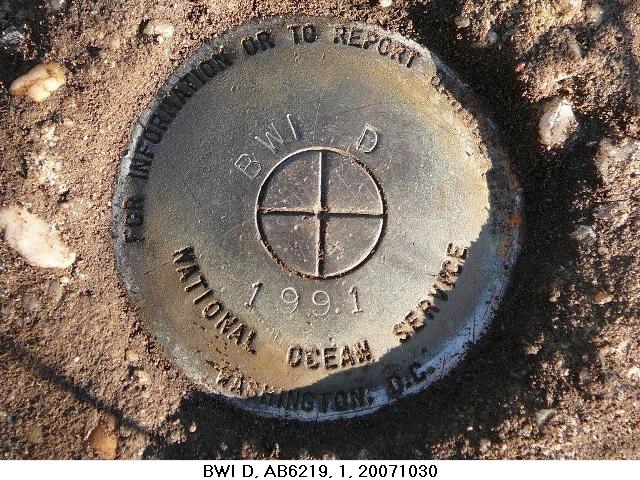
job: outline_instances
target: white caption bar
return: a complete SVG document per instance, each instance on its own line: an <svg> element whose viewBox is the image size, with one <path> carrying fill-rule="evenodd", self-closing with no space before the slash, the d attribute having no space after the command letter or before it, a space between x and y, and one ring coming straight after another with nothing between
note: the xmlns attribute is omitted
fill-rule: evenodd
<svg viewBox="0 0 640 480"><path fill-rule="evenodd" d="M625 478L636 477L640 468L640 461L392 461L216 461L175 461L0 461L0 478L38 478L71 480L75 479L110 480L117 478L151 478L155 480L220 479L272 479L276 480L297 479L369 479L507 479L512 480L516 474L518 480L542 480L550 478L575 479L585 480L590 479Z"/></svg>

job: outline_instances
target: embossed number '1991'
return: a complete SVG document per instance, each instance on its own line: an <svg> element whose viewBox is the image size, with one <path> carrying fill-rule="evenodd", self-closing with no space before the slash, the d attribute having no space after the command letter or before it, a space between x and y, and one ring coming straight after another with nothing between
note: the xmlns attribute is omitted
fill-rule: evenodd
<svg viewBox="0 0 640 480"><path fill-rule="evenodd" d="M324 290L315 290L311 295L311 303L315 306L310 310L310 315L317 317L324 317L331 311L331 298L328 292ZM280 296L282 301L287 307L287 313L292 314L297 311L300 303L300 295L295 287L287 287L282 290ZM364 311L360 306L359 300L358 289L353 285L348 292L352 301L352 308L351 313L356 314ZM252 283L252 292L250 300L243 305L247 308L253 309L255 305L257 294L263 284L261 282Z"/></svg>

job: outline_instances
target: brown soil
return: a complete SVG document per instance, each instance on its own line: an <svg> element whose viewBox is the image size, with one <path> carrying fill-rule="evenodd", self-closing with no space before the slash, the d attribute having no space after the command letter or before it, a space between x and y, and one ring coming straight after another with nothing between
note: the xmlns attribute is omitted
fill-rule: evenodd
<svg viewBox="0 0 640 480"><path fill-rule="evenodd" d="M600 1L604 14L600 25L589 24L591 0L573 14L570 0L452 0L396 1L387 9L363 0L327 2L185 0L66 2L66 7L54 13L46 1L0 0L0 32L11 25L25 28L25 42L0 49L0 206L21 205L57 227L66 243L79 255L73 267L64 271L31 267L4 242L0 242L0 450L5 458L334 458L640 458L640 366L638 166L635 156L612 162L604 179L593 162L601 139L639 136L640 7L634 0ZM486 100L502 130L524 190L526 231L522 255L510 289L490 332L457 370L425 393L359 420L314 425L262 419L242 412L198 391L147 336L127 301L115 269L112 247L110 203L117 170L134 122L169 74L205 40L252 17L291 12L358 19L412 36L439 55ZM542 101L557 94L572 102L580 123L578 133L563 150L548 152L538 147L537 128ZM67 84L39 105L9 95L8 88L14 79L45 59L59 62L69 71ZM156 18L169 20L176 33L162 44L142 35L146 21ZM571 235L581 224L594 227L596 242L577 242ZM598 291L610 292L614 300L602 305L596 302ZM594 215L610 207L611 215Z"/></svg>

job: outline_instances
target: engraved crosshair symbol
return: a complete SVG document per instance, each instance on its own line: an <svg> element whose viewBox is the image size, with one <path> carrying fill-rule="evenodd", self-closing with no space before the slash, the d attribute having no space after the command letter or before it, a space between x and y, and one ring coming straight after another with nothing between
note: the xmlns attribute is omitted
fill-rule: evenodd
<svg viewBox="0 0 640 480"><path fill-rule="evenodd" d="M367 166L347 152L329 147L311 147L292 153L276 165L266 177L259 191L256 207L256 223L260 238L267 251L285 270L304 277L323 279L341 276L357 268L372 256L383 235L387 214L383 193L379 183Z"/></svg>

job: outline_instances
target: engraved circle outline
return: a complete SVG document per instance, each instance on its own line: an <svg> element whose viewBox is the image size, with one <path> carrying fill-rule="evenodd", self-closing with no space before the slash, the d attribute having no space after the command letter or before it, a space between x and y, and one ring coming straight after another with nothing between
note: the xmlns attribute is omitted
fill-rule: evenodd
<svg viewBox="0 0 640 480"><path fill-rule="evenodd" d="M207 386L207 391L220 396L224 400L254 414L267 417L287 418L305 421L327 421L363 416L425 390L461 362L472 344L477 343L495 315L493 310L503 297L521 250L521 231L520 222L502 224L496 236L510 238L507 251L500 260L500 271L482 291L486 299L465 319L466 325L473 324L477 328L474 335L464 339L464 345L457 338L449 342L444 350L432 357L420 352L416 359L425 368L430 365L437 367L438 375L429 375L423 380L405 389L398 395L390 393L386 384L381 382L371 386L375 401L367 406L351 407L346 410L318 410L314 413L300 410L289 410L281 405L269 405L247 398L236 397L220 386L196 375L207 367L196 358L177 356L174 349L180 343L173 336L160 336L165 355L174 361L192 381L203 381ZM523 199L518 177L511 168L507 156L498 152L498 147L504 144L504 137L486 114L486 105L479 101L477 94L448 68L437 55L422 45L401 35L373 25L331 17L287 15L246 22L218 37L220 41L239 39L244 35L254 35L256 28L286 29L287 22L318 22L322 27L341 26L356 27L376 32L416 51L429 62L420 62L415 68L432 81L432 86L438 84L437 93L453 96L472 117L472 124L481 129L481 142L489 147L489 157L497 171L500 185L504 182L503 196L508 199L498 210L521 215ZM212 44L201 47L169 76L133 127L127 152L120 161L112 202L115 259L129 302L138 307L144 307L140 292L140 282L135 273L137 269L134 260L139 252L139 242L145 239L125 240L126 219L123 203L128 194L140 191L131 182L127 175L136 147L143 137L145 125L168 91L219 45L217 40ZM397 370L398 375L406 375L406 371ZM154 328L150 330L159 335Z"/></svg>
<svg viewBox="0 0 640 480"><path fill-rule="evenodd" d="M303 278L308 278L322 280L341 277L355 270L366 263L372 256L379 246L385 233L388 214L386 200L380 183L371 169L363 162L345 150L327 146L312 146L297 150L287 155L274 166L265 176L258 193L255 206L255 221L261 242L264 248L280 267ZM324 212L327 216L338 215L349 218L361 216L368 216L381 219L377 234L377 238L364 254L347 267L327 275L318 271L318 264L321 257L320 253L316 251L316 275L300 271L290 266L278 255L270 244L259 219L268 212L263 211L262 201L272 178L277 171L282 169L284 164L296 156L306 152L332 152L347 160L351 161L364 170L375 185L382 207L382 213L360 214L356 211L350 212L346 211L338 213L328 210ZM314 211L299 211L299 215L312 215L318 219L319 238L323 236L322 229L323 222L314 207ZM322 194L322 178L318 179L318 188ZM318 176L322 176L321 168ZM285 210L287 214L292 213Z"/></svg>

